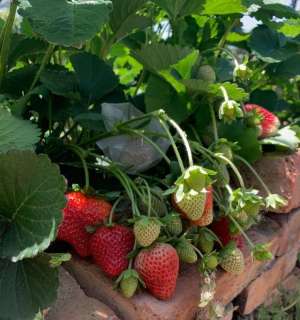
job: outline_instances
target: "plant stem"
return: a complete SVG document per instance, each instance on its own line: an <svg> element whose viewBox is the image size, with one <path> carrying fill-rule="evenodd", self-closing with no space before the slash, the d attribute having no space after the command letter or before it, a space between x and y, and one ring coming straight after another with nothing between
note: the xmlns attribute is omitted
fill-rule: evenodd
<svg viewBox="0 0 300 320"><path fill-rule="evenodd" d="M227 91L224 86L220 86L220 88L224 97L224 99L227 103L229 101L229 97Z"/></svg>
<svg viewBox="0 0 300 320"><path fill-rule="evenodd" d="M171 161L165 153L157 144L144 134L141 132L137 130L129 129L125 129L121 131L130 133L134 135L140 136L140 137L144 139L157 150L167 163L169 166L171 162Z"/></svg>
<svg viewBox="0 0 300 320"><path fill-rule="evenodd" d="M232 161L231 161L227 158L221 154L217 153L216 156L216 157L221 159L227 163L231 168L234 172L242 188L245 188L245 184L241 175L239 171L235 165L234 165Z"/></svg>
<svg viewBox="0 0 300 320"><path fill-rule="evenodd" d="M162 126L168 136L169 140L170 141L173 148L175 154L180 167L182 174L184 174L185 170L185 168L182 160L178 149L176 145L175 141L169 130L169 129L164 120L160 119L161 126Z"/></svg>
<svg viewBox="0 0 300 320"><path fill-rule="evenodd" d="M185 147L187 153L189 164L190 168L191 167L194 165L193 160L192 153L187 137L186 133L182 130L180 126L172 119L168 117L167 118L168 122L174 127L181 138Z"/></svg>
<svg viewBox="0 0 300 320"><path fill-rule="evenodd" d="M119 197L114 203L111 209L109 217L108 225L111 226L112 226L112 224L113 216L114 212L122 199L122 197Z"/></svg>
<svg viewBox="0 0 300 320"><path fill-rule="evenodd" d="M201 252L196 246L192 245L193 249L198 253L201 258L203 258L203 254Z"/></svg>
<svg viewBox="0 0 300 320"><path fill-rule="evenodd" d="M270 189L267 186L263 180L259 175L257 172L251 165L248 161L243 158L239 156L235 155L236 160L237 159L246 165L249 169L254 175L265 190L268 195L272 194L271 193Z"/></svg>
<svg viewBox="0 0 300 320"><path fill-rule="evenodd" d="M27 94L33 90L41 75L45 67L49 61L53 52L55 48L55 45L51 44L48 47L47 51L46 51L41 63L41 64L37 72L33 81Z"/></svg>
<svg viewBox="0 0 300 320"><path fill-rule="evenodd" d="M219 50L216 55L216 57L218 57L220 53L221 49L223 49L226 43L227 39L227 38L229 34L232 30L239 22L240 20L236 18L233 21L228 27L225 32L218 44L218 48Z"/></svg>
<svg viewBox="0 0 300 320"><path fill-rule="evenodd" d="M219 138L218 136L218 132L216 118L214 109L212 104L211 103L209 107L210 109L211 117L213 128L214 138L215 142L217 142Z"/></svg>
<svg viewBox="0 0 300 320"><path fill-rule="evenodd" d="M90 184L89 177L89 172L86 160L85 159L84 152L81 148L76 145L67 145L67 148L73 151L80 159L82 163L82 166L84 171L85 179L85 183L84 190L86 193L89 189Z"/></svg>
<svg viewBox="0 0 300 320"><path fill-rule="evenodd" d="M145 73L145 69L143 69L137 83L136 88L134 92L134 97L136 97L141 86L145 77L146 71Z"/></svg>
<svg viewBox="0 0 300 320"><path fill-rule="evenodd" d="M5 77L7 68L7 61L10 48L11 39L13 26L15 18L18 5L18 0L12 0L11 4L10 5L9 14L6 23L4 27L3 35L3 39L1 44L0 63L0 88L2 87L3 81Z"/></svg>
<svg viewBox="0 0 300 320"><path fill-rule="evenodd" d="M282 312L286 312L290 310L292 308L299 302L300 302L300 296L298 296L293 302L286 307L281 310Z"/></svg>

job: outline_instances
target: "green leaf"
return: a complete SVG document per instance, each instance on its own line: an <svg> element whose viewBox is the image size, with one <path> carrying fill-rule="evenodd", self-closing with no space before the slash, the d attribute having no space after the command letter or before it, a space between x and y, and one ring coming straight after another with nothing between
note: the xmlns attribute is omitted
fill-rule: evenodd
<svg viewBox="0 0 300 320"><path fill-rule="evenodd" d="M258 131L254 128L249 128L244 125L241 121L236 121L230 124L225 124L221 123L219 128L220 132L220 136L225 138L230 141L237 142L240 149L235 152L240 155L247 160L252 163L259 159L262 155L262 150L260 142L258 140Z"/></svg>
<svg viewBox="0 0 300 320"><path fill-rule="evenodd" d="M0 299L1 319L10 320L32 320L39 311L48 308L55 300L58 287L58 270L50 267L47 258L41 256L33 259L27 259L14 263L7 260L0 260Z"/></svg>
<svg viewBox="0 0 300 320"><path fill-rule="evenodd" d="M53 67L47 69L43 71L40 77L40 80L46 88L54 94L57 95L66 97L71 98L79 99L80 97L78 90L78 82L75 73L71 72L64 68L60 67Z"/></svg>
<svg viewBox="0 0 300 320"><path fill-rule="evenodd" d="M287 20L283 23L282 24L278 30L280 32L284 34L285 36L290 37L298 37L296 36L300 35L300 18L296 19L289 19Z"/></svg>
<svg viewBox="0 0 300 320"><path fill-rule="evenodd" d="M132 53L134 57L148 69L151 71L155 72L168 69L170 66L174 65L187 56L195 50L185 47L181 47L177 45L174 46L170 44L156 43L152 43L154 44L143 45L141 49L137 50Z"/></svg>
<svg viewBox="0 0 300 320"><path fill-rule="evenodd" d="M275 76L283 78L287 80L295 77L300 75L300 62L299 64L300 58L300 54L297 54L282 62L277 65L276 66L274 72Z"/></svg>
<svg viewBox="0 0 300 320"><path fill-rule="evenodd" d="M154 0L154 2L167 12L171 19L174 20L184 17L188 15L200 13L200 11L202 8L204 1L202 0Z"/></svg>
<svg viewBox="0 0 300 320"><path fill-rule="evenodd" d="M261 6L258 10L252 13L252 16L256 17L259 20L267 21L271 20L275 17L280 18L295 18L299 17L299 14L294 9L289 6L283 4L277 3L272 3L270 4L265 4Z"/></svg>
<svg viewBox="0 0 300 320"><path fill-rule="evenodd" d="M105 129L102 116L100 113L92 112L88 112L84 113L81 113L77 115L74 119L76 121L83 127L88 129L91 130L104 132L106 130Z"/></svg>
<svg viewBox="0 0 300 320"><path fill-rule="evenodd" d="M259 26L253 30L252 34L248 42L251 49L257 54L259 58L266 62L271 63L277 63L281 61L285 60L298 52L298 48L296 44L289 42L287 38L275 31L270 29L265 26Z"/></svg>
<svg viewBox="0 0 300 320"><path fill-rule="evenodd" d="M206 93L209 91L210 83L206 81L199 79L187 79L181 81L186 87L188 92L192 93L190 94L199 93Z"/></svg>
<svg viewBox="0 0 300 320"><path fill-rule="evenodd" d="M8 258L15 262L28 257L33 257L48 247L51 241L55 239L57 226L60 222L62 209L64 208L65 202L64 192L65 188L65 182L63 177L59 173L58 167L50 162L49 158L45 155L37 155L29 151L12 151L0 155L0 208L1 226L5 226L4 231L1 236L0 245L0 257Z"/></svg>
<svg viewBox="0 0 300 320"><path fill-rule="evenodd" d="M107 0L74 0L70 1L66 0L51 0L50 2L47 0L29 0L30 6L24 9L19 10L19 12L23 17L28 19L32 27L33 31L40 35L49 42L60 45L67 46L78 45L90 39L99 31L101 27L108 19L111 8L111 1Z"/></svg>
<svg viewBox="0 0 300 320"><path fill-rule="evenodd" d="M236 84L234 83L227 82L223 83L211 84L209 87L208 92L213 95L219 97L223 97L222 91L221 91L220 87L223 86L226 90L228 94L229 98L229 99L237 101L243 101L247 100L249 96L247 92Z"/></svg>
<svg viewBox="0 0 300 320"><path fill-rule="evenodd" d="M209 15L225 15L239 13L244 13L247 11L247 7L244 5L242 0L206 0L206 2L204 6L204 12L202 13Z"/></svg>
<svg viewBox="0 0 300 320"><path fill-rule="evenodd" d="M140 15L136 14L137 11L141 9L146 2L146 0L112 0L113 6L113 10L110 17L110 25L113 32L114 33L113 38L119 40L123 38L129 34L136 29L142 30L151 25L152 21L151 19Z"/></svg>
<svg viewBox="0 0 300 320"><path fill-rule="evenodd" d="M118 86L118 79L110 66L96 56L88 53L79 53L71 57L71 61L76 72L79 83L79 85L82 96L86 98L89 102L101 99L102 97L111 92Z"/></svg>
<svg viewBox="0 0 300 320"><path fill-rule="evenodd" d="M5 109L0 107L0 153L6 152L9 150L17 149L24 150L29 149L33 150L33 147L39 140L40 131L36 126L29 121L19 119L15 117L9 112Z"/></svg>
<svg viewBox="0 0 300 320"><path fill-rule="evenodd" d="M276 136L263 139L261 142L264 145L272 145L280 149L281 150L285 150L296 151L300 142L299 138L297 136L295 131L293 130L288 126L279 130Z"/></svg>
<svg viewBox="0 0 300 320"><path fill-rule="evenodd" d="M156 76L151 76L148 82L147 91L146 89L145 98L146 108L147 112L156 111L154 110L164 109L170 117L172 117L175 121L180 122L187 118L190 112L189 111L187 102L184 96L178 94L172 86L162 79Z"/></svg>

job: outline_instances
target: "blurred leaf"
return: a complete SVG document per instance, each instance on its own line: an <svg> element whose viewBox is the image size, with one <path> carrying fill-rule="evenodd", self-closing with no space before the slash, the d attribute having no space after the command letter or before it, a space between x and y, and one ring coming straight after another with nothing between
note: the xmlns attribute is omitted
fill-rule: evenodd
<svg viewBox="0 0 300 320"><path fill-rule="evenodd" d="M262 155L262 149L259 141L258 140L258 131L254 128L249 128L244 125L241 121L237 121L230 124L225 124L221 123L219 128L220 130L220 136L225 138L230 141L237 142L240 149L235 151L240 155L247 160L252 163L259 159Z"/></svg>
<svg viewBox="0 0 300 320"><path fill-rule="evenodd" d="M261 139L261 143L264 145L272 145L276 147L278 147L279 150L283 150L296 151L300 142L299 138L297 136L295 131L291 129L292 128L288 126L283 128L278 131L277 135L273 137L269 137L262 140Z"/></svg>
<svg viewBox="0 0 300 320"><path fill-rule="evenodd" d="M189 114L188 105L186 99L182 96L177 93L172 86L162 79L156 76L151 76L148 82L147 91L146 89L145 97L146 109L148 113L155 110L164 109L170 117L174 118L174 120L180 122L187 118Z"/></svg>
<svg viewBox="0 0 300 320"><path fill-rule="evenodd" d="M101 132L106 131L105 130L102 117L101 114L94 112L88 112L84 113L81 113L76 116L75 116L74 120L76 121L85 128L89 129L90 130L99 131Z"/></svg>
<svg viewBox="0 0 300 320"><path fill-rule="evenodd" d="M154 0L154 2L158 4L160 7L166 11L172 20L176 20L176 19L184 17L188 15L195 14L199 13L203 5L204 1L205 0Z"/></svg>
<svg viewBox="0 0 300 320"><path fill-rule="evenodd" d="M296 18L298 19L289 19L282 23L278 31L284 34L285 36L290 37L298 37L296 36L300 35L300 18Z"/></svg>
<svg viewBox="0 0 300 320"><path fill-rule="evenodd" d="M113 8L110 18L110 25L114 34L113 38L118 40L123 38L136 29L141 30L152 24L152 20L151 19L143 16L137 15L136 12L143 7L147 0L112 0Z"/></svg>
<svg viewBox="0 0 300 320"><path fill-rule="evenodd" d="M111 2L108 0L78 0L74 1L60 0L51 0L50 2L47 0L28 0L30 5L24 9L20 9L19 12L23 17L28 19L34 32L38 33L48 41L55 44L66 46L78 45L90 39L99 31L101 27L108 19L109 13L111 9Z"/></svg>
<svg viewBox="0 0 300 320"><path fill-rule="evenodd" d="M141 49L137 50L132 53L134 57L148 69L155 72L168 69L170 66L174 65L187 56L193 52L194 50L186 47L174 46L170 44L156 43L152 43L154 44L143 45Z"/></svg>
<svg viewBox="0 0 300 320"><path fill-rule="evenodd" d="M278 77L282 78L287 80L295 77L300 75L300 54L297 54L282 62L277 65L276 66L274 72L275 76Z"/></svg>
<svg viewBox="0 0 300 320"><path fill-rule="evenodd" d="M204 14L213 15L225 15L237 13L244 13L247 11L247 7L244 4L242 0L206 0L206 2L204 6Z"/></svg>
<svg viewBox="0 0 300 320"><path fill-rule="evenodd" d="M266 21L272 20L273 17L282 18L295 18L299 17L299 14L294 9L289 6L283 4L277 3L272 3L270 4L265 4L261 6L260 7L257 11L254 11L251 15L258 19L259 20L268 20Z"/></svg>
<svg viewBox="0 0 300 320"><path fill-rule="evenodd" d="M33 150L34 145L39 141L40 131L34 124L29 121L20 119L15 117L9 112L5 109L0 107L0 154L8 151L17 149L22 150Z"/></svg>
<svg viewBox="0 0 300 320"><path fill-rule="evenodd" d="M239 101L244 101L248 99L248 94L244 89L240 88L237 84L233 83L226 82L224 83L211 84L208 91L209 93L219 97L223 97L222 91L221 91L220 87L223 86L226 90L230 99L232 100Z"/></svg>
<svg viewBox="0 0 300 320"><path fill-rule="evenodd" d="M234 42L239 42L249 40L247 39L251 36L249 34L245 34L234 32L230 32L227 37L227 41L229 42L236 43Z"/></svg>
<svg viewBox="0 0 300 320"><path fill-rule="evenodd" d="M259 26L253 30L252 34L249 40L249 45L252 50L257 54L259 58L266 62L271 63L276 63L285 60L291 56L297 53L299 49L297 45L288 41L288 39L284 37L284 35L280 34L276 31L272 30L265 26Z"/></svg>
<svg viewBox="0 0 300 320"><path fill-rule="evenodd" d="M0 300L1 318L9 320L30 320L34 319L38 311L45 309L51 305L55 300L58 287L58 270L56 269L50 268L48 259L43 256L25 260L14 263L7 260L0 259Z"/></svg>
<svg viewBox="0 0 300 320"><path fill-rule="evenodd" d="M117 76L113 72L111 66L107 64L96 56L85 52L71 56L71 61L75 70L79 82L79 86L82 96L86 98L90 102L101 99L105 95L113 91L118 85L118 80Z"/></svg>

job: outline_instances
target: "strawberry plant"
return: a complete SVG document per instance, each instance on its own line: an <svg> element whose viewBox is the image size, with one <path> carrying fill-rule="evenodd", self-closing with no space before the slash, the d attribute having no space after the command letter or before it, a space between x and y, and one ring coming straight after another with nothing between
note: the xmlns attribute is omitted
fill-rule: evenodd
<svg viewBox="0 0 300 320"><path fill-rule="evenodd" d="M177 0L12 0L6 14L0 17L0 242L0 308L4 319L31 320L55 301L58 279L57 267L70 257L61 253L68 252L90 258L99 268L116 281L125 297L129 298L143 286L157 298L165 300L174 295L180 262L193 263L206 279L207 290L211 292L199 305L204 306L213 298L214 272L219 266L228 272L239 273L244 269L243 252L247 242L255 259L264 260L273 258L266 244L253 244L245 232L263 218L262 211L285 205L285 199L272 193L251 165L266 152L295 152L299 143L299 52L300 14L288 6L267 1ZM264 199L257 191L247 187L239 168L245 165L258 179L267 195ZM245 14L262 22L249 31L242 25Z"/></svg>

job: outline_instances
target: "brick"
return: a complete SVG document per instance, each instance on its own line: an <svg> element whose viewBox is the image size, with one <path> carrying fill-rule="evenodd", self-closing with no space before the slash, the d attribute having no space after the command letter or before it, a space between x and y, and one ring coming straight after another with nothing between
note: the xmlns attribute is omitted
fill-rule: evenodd
<svg viewBox="0 0 300 320"><path fill-rule="evenodd" d="M253 260L249 251L244 252L245 260L245 271L239 275L230 274L223 271L218 271L216 283L217 283L215 299L225 306L232 301L247 285L267 268L273 262L262 262ZM248 235L254 243L269 243L271 252L275 255L279 247L280 241L280 232L279 225L272 220L266 217L260 224L248 231Z"/></svg>
<svg viewBox="0 0 300 320"><path fill-rule="evenodd" d="M68 319L77 320L120 320L111 309L102 303L93 298L87 297L79 286L75 279L71 277L69 273L62 268L60 271L60 286L58 292L58 298L56 302L50 309L47 313L46 320L64 320Z"/></svg>
<svg viewBox="0 0 300 320"><path fill-rule="evenodd" d="M238 302L240 306L239 310L243 315L247 315L251 313L259 306L264 303L264 302L272 292L279 284L282 280L286 278L289 273L293 270L296 264L297 256L298 253L296 249L278 258L274 261L269 270L267 270L254 280L250 284L241 294L238 299Z"/></svg>
<svg viewBox="0 0 300 320"><path fill-rule="evenodd" d="M278 257L279 256L285 253L294 249L300 249L300 209L294 209L291 213L287 215L269 214L270 218L280 225L280 244L277 253Z"/></svg>
<svg viewBox="0 0 300 320"><path fill-rule="evenodd" d="M71 261L65 264L65 268L75 277L87 295L97 299L105 303L122 319L139 320L189 320L193 318L197 311L200 298L201 277L194 266L186 266L178 279L176 291L172 299L168 301L161 301L156 299L145 291L141 292L131 299L126 299L114 289L112 281L103 274L98 267L89 262L74 256Z"/></svg>
<svg viewBox="0 0 300 320"><path fill-rule="evenodd" d="M278 210L274 210L274 212L281 213L288 213L292 210L300 207L300 197L298 196L300 193L300 151L293 154L283 156L281 155L267 154L253 165L259 174L271 191L273 193L279 194L285 197L288 201L288 205ZM245 177L245 181L248 186L260 190L262 195L266 195L260 184L250 171L246 168L242 167L243 176Z"/></svg>

